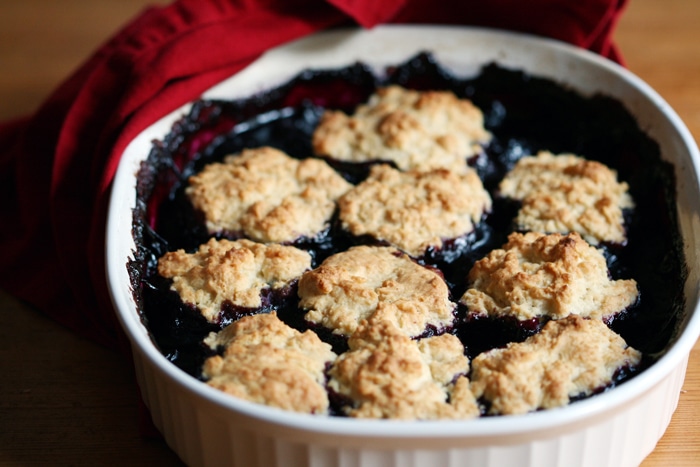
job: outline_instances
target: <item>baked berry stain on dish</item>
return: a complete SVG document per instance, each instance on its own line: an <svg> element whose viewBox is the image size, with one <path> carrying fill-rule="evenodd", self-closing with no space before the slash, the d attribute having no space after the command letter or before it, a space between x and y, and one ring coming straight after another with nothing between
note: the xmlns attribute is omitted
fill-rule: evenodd
<svg viewBox="0 0 700 467"><path fill-rule="evenodd" d="M430 247L414 261L439 271L449 288L451 301L457 302L468 287L465 277L476 261L503 245L514 230L513 220L520 203L498 196L498 184L522 157L544 150L556 153L574 153L614 168L621 180L627 181L635 207L624 211L626 242L598 244L605 257L611 279L636 279L639 292L638 300L605 323L644 356L641 363L631 368L620 368L609 385L593 392L604 391L630 378L654 362L669 344L682 309L685 267L675 211L675 182L672 165L661 161L658 145L639 128L636 121L618 101L601 95L584 97L554 82L490 64L475 77L466 79L453 76L428 54L422 54L388 70L381 79L360 63L340 70L308 70L281 87L239 101L207 100L196 102L189 114L176 123L164 140L156 142L138 174L133 230L138 250L128 265L136 303L157 347L170 361L194 377L202 379L202 363L217 352L202 343L205 337L244 316L276 310L281 320L298 331L313 329L340 354L347 350L347 339L306 320L297 305L296 283L281 292L265 292L261 307L249 310L226 302L217 321L208 321L191 305L185 304L157 272L158 258L179 248L191 253L212 237L238 239L239 232L207 232L202 213L195 210L185 194L188 177L202 170L205 165L246 148L272 146L300 160L313 154L311 139L325 108L351 112L378 88L392 84L415 90L448 90L471 101L483 112L484 126L493 136L484 149L467 159L493 200L493 205L471 233L444 241L441 248ZM420 338L447 332L459 337L469 358L537 334L549 319L542 317L524 320L469 316L463 304L456 307L454 325L440 330L428 326ZM358 245L386 245L373 237L349 235L341 226L336 213L322 233L288 242L310 253L315 268L332 255ZM354 186L363 181L377 162L351 163L330 160L329 164ZM331 414L342 415L341 407L349 403L343 395L331 392ZM489 401L480 400L483 414L488 413ZM572 397L572 402L586 396Z"/></svg>

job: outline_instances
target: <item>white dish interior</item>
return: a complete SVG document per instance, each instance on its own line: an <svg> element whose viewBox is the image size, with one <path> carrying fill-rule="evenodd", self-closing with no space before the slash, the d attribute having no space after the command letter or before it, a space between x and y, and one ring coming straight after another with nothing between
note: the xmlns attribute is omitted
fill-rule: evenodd
<svg viewBox="0 0 700 467"><path fill-rule="evenodd" d="M470 76L490 62L554 80L587 95L600 92L623 102L649 136L660 144L663 158L676 165L678 214L688 272L685 315L675 342L660 360L635 378L615 389L563 408L519 416L484 418L470 421L402 422L324 418L289 413L236 399L209 387L181 371L164 358L152 342L133 301L126 264L134 248L131 230L135 194L135 175L155 139L161 139L190 107L185 106L159 120L134 139L125 151L114 183L107 230L107 273L117 314L132 344L139 383L143 396L166 440L185 462L195 465L271 466L332 465L382 466L393 465L638 465L652 449L663 433L676 406L688 356L700 332L699 292L700 282L700 186L700 154L688 130L664 100L645 83L625 69L594 54L555 41L484 29L419 26L383 26L370 30L345 30L321 33L270 51L244 70L207 91L203 97L228 99L245 97L283 83L307 68L339 68L360 60L378 70L387 65L399 63L422 51L431 51L439 62L458 76Z"/></svg>

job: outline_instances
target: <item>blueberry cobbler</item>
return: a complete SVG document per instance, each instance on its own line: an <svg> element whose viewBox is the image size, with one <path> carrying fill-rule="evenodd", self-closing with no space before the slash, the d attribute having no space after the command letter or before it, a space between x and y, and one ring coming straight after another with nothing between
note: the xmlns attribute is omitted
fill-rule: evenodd
<svg viewBox="0 0 700 467"><path fill-rule="evenodd" d="M138 174L138 203L134 213L135 256L128 266L137 303L155 344L170 361L195 378L234 397L286 410L324 416L411 420L464 419L519 414L565 406L624 383L654 362L669 344L683 304L684 263L675 214L674 169L660 158L658 145L645 134L619 102L601 95L582 96L550 81L490 64L472 78L456 78L426 53L377 74L361 64L334 70L308 70L284 85L243 100L200 100L153 149Z"/></svg>

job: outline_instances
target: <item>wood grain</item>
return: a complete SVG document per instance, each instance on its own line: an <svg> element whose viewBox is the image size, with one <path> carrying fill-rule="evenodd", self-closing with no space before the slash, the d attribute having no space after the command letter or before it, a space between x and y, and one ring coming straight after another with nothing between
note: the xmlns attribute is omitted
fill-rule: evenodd
<svg viewBox="0 0 700 467"><path fill-rule="evenodd" d="M138 435L138 393L128 362L121 356L73 335L31 308L0 290L0 312L3 319L0 328L0 466L49 465L144 465L178 466L182 463L162 441L144 439ZM155 2L140 0L24 0L20 2L0 1L0 121L20 116L35 110L52 91L104 41L135 15ZM616 38L629 68L656 89L679 114L697 140L700 134L700 2L693 0L632 0L619 25ZM691 354L687 375L677 410L667 431L652 454L644 462L642 467L700 466L700 361L700 345L696 344Z"/></svg>

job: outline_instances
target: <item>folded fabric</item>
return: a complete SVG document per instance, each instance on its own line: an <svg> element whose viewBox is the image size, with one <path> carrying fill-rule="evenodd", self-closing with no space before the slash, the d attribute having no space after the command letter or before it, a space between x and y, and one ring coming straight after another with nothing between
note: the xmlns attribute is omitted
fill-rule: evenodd
<svg viewBox="0 0 700 467"><path fill-rule="evenodd" d="M215 83L239 71L267 49L323 29L351 25L369 28L381 23L416 23L476 25L509 29L551 37L587 48L619 62L620 57L610 37L625 4L625 0L593 0L581 3L564 0L505 0L445 2L422 0L179 0L170 5L146 10L107 42L53 93L34 115L0 125L0 186L3 202L0 208L0 286L81 335L109 347L118 348L121 334L108 295L104 266L104 230L110 185L121 155L129 141L155 120L193 99Z"/></svg>

